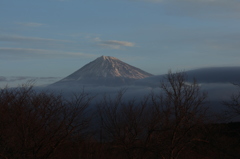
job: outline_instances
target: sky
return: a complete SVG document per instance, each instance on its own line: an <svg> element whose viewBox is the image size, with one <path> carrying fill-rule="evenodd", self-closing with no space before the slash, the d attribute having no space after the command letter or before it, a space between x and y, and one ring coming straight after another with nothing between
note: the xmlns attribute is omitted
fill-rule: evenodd
<svg viewBox="0 0 240 159"><path fill-rule="evenodd" d="M115 57L129 64L156 75L167 73L168 70L177 71L189 70L198 68L211 67L240 66L240 0L0 0L0 87L7 84L11 85L31 79L36 79L36 84L51 83L69 75L91 61L103 55Z"/></svg>

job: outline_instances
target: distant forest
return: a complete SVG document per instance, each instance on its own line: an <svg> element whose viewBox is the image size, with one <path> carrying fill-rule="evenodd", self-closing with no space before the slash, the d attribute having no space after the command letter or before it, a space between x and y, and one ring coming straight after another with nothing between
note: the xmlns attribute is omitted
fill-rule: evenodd
<svg viewBox="0 0 240 159"><path fill-rule="evenodd" d="M234 95L226 94L231 100L222 102L226 109L220 113L209 112L207 101L208 93L202 91L196 80L191 83L187 82L187 77L184 72L173 73L169 72L166 76L166 81L161 83L160 87L162 91L158 93L151 93L140 100L123 100L125 90L120 90L117 95L113 98L109 96L103 96L102 100L93 104L94 97L83 91L79 94L73 94L71 99L66 99L61 95L47 91L38 92L34 90L33 86L24 86L16 88L4 88L0 90L0 158L5 159L118 159L240 159L240 122L236 122L236 117L240 118L240 93Z"/></svg>

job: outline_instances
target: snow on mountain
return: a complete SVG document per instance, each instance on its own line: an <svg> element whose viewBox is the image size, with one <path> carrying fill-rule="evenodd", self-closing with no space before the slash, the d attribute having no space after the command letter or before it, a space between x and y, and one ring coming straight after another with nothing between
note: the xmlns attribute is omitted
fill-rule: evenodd
<svg viewBox="0 0 240 159"><path fill-rule="evenodd" d="M65 78L54 84L54 85L75 83L80 84L86 84L107 85L117 85L130 84L134 81L140 79L141 79L152 76L151 74L144 71L140 69L123 62L120 60L114 57L106 56L102 56L87 64L75 72Z"/></svg>

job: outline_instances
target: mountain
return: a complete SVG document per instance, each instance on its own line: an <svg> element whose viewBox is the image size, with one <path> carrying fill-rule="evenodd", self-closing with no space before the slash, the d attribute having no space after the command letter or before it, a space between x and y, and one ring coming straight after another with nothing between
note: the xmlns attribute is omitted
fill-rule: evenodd
<svg viewBox="0 0 240 159"><path fill-rule="evenodd" d="M53 84L53 86L72 85L102 85L109 86L126 85L131 84L136 80L141 79L152 76L152 74L146 72L140 69L130 65L114 57L106 56L102 56L87 64L75 72L71 74L65 78Z"/></svg>

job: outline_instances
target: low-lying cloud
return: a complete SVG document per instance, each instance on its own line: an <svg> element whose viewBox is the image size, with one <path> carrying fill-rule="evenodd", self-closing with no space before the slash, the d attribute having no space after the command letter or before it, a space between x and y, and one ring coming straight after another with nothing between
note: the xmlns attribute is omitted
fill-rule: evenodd
<svg viewBox="0 0 240 159"><path fill-rule="evenodd" d="M11 76L3 77L5 76L0 76L0 88L3 88L7 86L10 87L17 87L22 85L29 84L35 86L39 86L51 84L63 78L61 77L39 77L23 76Z"/></svg>
<svg viewBox="0 0 240 159"><path fill-rule="evenodd" d="M6 77L0 76L0 77L0 82L8 80L5 78Z"/></svg>
<svg viewBox="0 0 240 159"><path fill-rule="evenodd" d="M13 82L27 80L42 80L51 81L55 81L61 79L60 77L37 77L21 76L16 76L8 77L0 76L0 82Z"/></svg>

